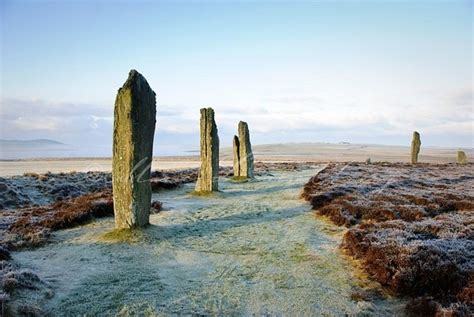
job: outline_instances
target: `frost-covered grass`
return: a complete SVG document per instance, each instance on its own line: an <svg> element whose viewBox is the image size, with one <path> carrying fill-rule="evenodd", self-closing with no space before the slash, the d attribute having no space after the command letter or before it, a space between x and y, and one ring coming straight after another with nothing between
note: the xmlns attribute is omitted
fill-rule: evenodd
<svg viewBox="0 0 474 317"><path fill-rule="evenodd" d="M163 202L163 212L151 216L151 225L140 231L114 231L113 218L103 219L87 225L57 232L53 242L39 249L12 253L15 261L22 267L30 268L55 289L55 296L44 302L44 312L53 315L90 315L107 314L132 315L139 312L146 315L192 314L247 315L338 315L364 313L377 315L395 313L400 307L400 302L390 298L354 299L353 293L363 287L375 287L347 257L341 254L338 246L345 230L315 217L307 204L299 198L301 187L316 171L279 172L244 183L236 183L224 178L219 179L221 192L208 198L190 195L194 188L192 183L177 189L155 193L153 199Z"/></svg>
<svg viewBox="0 0 474 317"><path fill-rule="evenodd" d="M105 233L101 236L101 240L106 241L104 242L119 243L136 243L140 242L143 238L144 234L143 230L139 229L114 229Z"/></svg>
<svg viewBox="0 0 474 317"><path fill-rule="evenodd" d="M474 240L474 165L439 164L422 164L412 165L397 163L382 163L370 164L352 163L350 164L331 164L322 172L315 176L305 185L303 195L312 205L318 215L326 216L336 224L351 227L344 237L342 247L355 257L362 260L364 267L371 276L392 292L402 296L408 296L412 299L407 306L407 312L414 315L433 316L469 316L474 310Z"/></svg>
<svg viewBox="0 0 474 317"><path fill-rule="evenodd" d="M244 182L248 182L249 180L249 178L244 176L233 176L231 179L231 181L238 183Z"/></svg>

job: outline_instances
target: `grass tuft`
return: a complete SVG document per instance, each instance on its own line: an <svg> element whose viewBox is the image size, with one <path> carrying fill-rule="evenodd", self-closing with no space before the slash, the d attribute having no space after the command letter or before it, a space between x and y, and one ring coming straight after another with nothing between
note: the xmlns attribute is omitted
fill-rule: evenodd
<svg viewBox="0 0 474 317"><path fill-rule="evenodd" d="M239 183L244 183L249 181L249 178L244 176L235 176L230 179L232 182Z"/></svg>
<svg viewBox="0 0 474 317"><path fill-rule="evenodd" d="M137 243L143 240L144 236L143 229L115 229L105 233L99 239L106 242L119 243L121 242L126 243Z"/></svg>
<svg viewBox="0 0 474 317"><path fill-rule="evenodd" d="M214 191L194 191L190 193L191 196L200 197L214 197L216 196L218 192Z"/></svg>

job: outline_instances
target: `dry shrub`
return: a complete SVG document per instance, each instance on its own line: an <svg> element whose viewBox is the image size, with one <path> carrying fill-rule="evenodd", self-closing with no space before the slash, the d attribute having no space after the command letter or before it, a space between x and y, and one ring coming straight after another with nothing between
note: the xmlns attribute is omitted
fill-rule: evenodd
<svg viewBox="0 0 474 317"><path fill-rule="evenodd" d="M441 309L440 304L434 301L432 297L417 297L409 302L406 307L406 312L408 316L413 317L432 316L436 316L436 313Z"/></svg>
<svg viewBox="0 0 474 317"><path fill-rule="evenodd" d="M10 252L9 253L8 249L4 248L5 247L0 246L0 261L6 261L11 259Z"/></svg>
<svg viewBox="0 0 474 317"><path fill-rule="evenodd" d="M418 297L410 301L407 305L405 309L407 316L414 317L425 317L429 316L440 317L469 317L473 315L473 306L465 303L453 303L447 306L448 307L443 307L440 303L433 298L428 296L421 296L423 297Z"/></svg>
<svg viewBox="0 0 474 317"><path fill-rule="evenodd" d="M329 217L330 220L334 223L340 226L344 226L348 227L357 223L357 219L354 218L347 214L344 214L342 206L334 204L334 205L330 204L323 207L318 210L318 213L325 216Z"/></svg>
<svg viewBox="0 0 474 317"><path fill-rule="evenodd" d="M162 209L162 203L159 201L153 201L151 204L151 213L159 213Z"/></svg>
<svg viewBox="0 0 474 317"><path fill-rule="evenodd" d="M426 212L421 208L417 206L413 206L409 205L410 206L400 205L396 205L395 207L394 205L394 210L399 214L398 218L408 221L418 221L422 219L426 216Z"/></svg>
<svg viewBox="0 0 474 317"><path fill-rule="evenodd" d="M402 196L410 203L417 206L427 206L432 203L431 202L431 201L424 197L421 197L410 194L406 194Z"/></svg>
<svg viewBox="0 0 474 317"><path fill-rule="evenodd" d="M255 171L255 175L260 175L265 174L271 171L290 171L299 170L312 167L316 164L313 162L272 162L274 163L266 162L261 162L259 161L254 163ZM233 177L233 171L232 174Z"/></svg>
<svg viewBox="0 0 474 317"><path fill-rule="evenodd" d="M22 316L26 316L37 317L44 316L44 314L41 308L35 305L29 304L22 304L17 307L16 306L16 311L13 315Z"/></svg>
<svg viewBox="0 0 474 317"><path fill-rule="evenodd" d="M14 248L39 245L45 242L49 236L50 230L55 230L70 227L87 222L96 217L101 217L113 215L113 201L111 191L105 191L103 192L89 194L65 201L58 202L48 206L26 208L17 210L13 213L17 216L13 218L13 222L8 226L7 233L8 240L1 243Z"/></svg>
<svg viewBox="0 0 474 317"><path fill-rule="evenodd" d="M457 296L459 301L466 303L469 303L474 304L474 274L470 274L470 277L468 282L463 289L459 292Z"/></svg>
<svg viewBox="0 0 474 317"><path fill-rule="evenodd" d="M12 293L15 289L22 288L33 289L37 289L36 284L40 282L40 280L38 276L32 272L28 270L17 270L19 271L12 270L3 275L3 290L7 293Z"/></svg>
<svg viewBox="0 0 474 317"><path fill-rule="evenodd" d="M112 195L110 191L88 194L71 200L59 202L49 206L33 208L29 208L23 211L24 216L10 226L10 231L14 232L23 229L28 226L33 226L38 225L44 228L51 229L57 229L69 227L86 222L94 217L101 217L113 215L113 202Z"/></svg>
<svg viewBox="0 0 474 317"><path fill-rule="evenodd" d="M317 209L322 207L328 204L334 200L336 198L344 195L344 192L332 191L330 192L325 192L325 193L314 196L311 199L311 203L314 209Z"/></svg>
<svg viewBox="0 0 474 317"><path fill-rule="evenodd" d="M29 313L24 309L20 309L23 307L30 307L28 304L24 303L20 305L9 300L20 290L32 290L36 292L45 289L45 285L36 274L28 270L20 270L16 265L11 262L2 261L0 268L0 310L7 316L39 316L40 310L29 311ZM37 314L33 312L39 312Z"/></svg>
<svg viewBox="0 0 474 317"><path fill-rule="evenodd" d="M31 247L41 245L45 243L49 237L52 230L56 230L71 227L85 223L94 219L109 216L113 216L114 212L113 207L113 199L111 191L102 191L104 192L92 193L68 200L57 202L48 206L25 208L9 212L12 220L7 229L7 233L0 242L5 247L0 249L0 257L3 256L2 250L13 249L24 247ZM154 200L151 204L151 213L159 213L162 209L162 203Z"/></svg>
<svg viewBox="0 0 474 317"><path fill-rule="evenodd" d="M366 271L392 293L413 298L407 307L407 314L414 316L473 316L474 288L474 171L470 166L464 167L453 164L440 165L422 164L415 166L388 163L364 164L352 163L350 164L332 164L313 178L305 185L301 196L310 202L316 212L329 217L335 224L350 227L343 239L342 247L351 255L362 260Z"/></svg>
<svg viewBox="0 0 474 317"><path fill-rule="evenodd" d="M462 311L467 304L471 303L474 291L472 281L474 273L473 261L474 257L474 241L472 241L474 217L472 213L457 214L451 213L417 222L407 222L400 220L366 224L353 227L345 234L342 246L352 255L363 260L365 268L370 275L393 293L415 297L430 297L436 301L436 312L448 308L454 311ZM424 306L418 306L417 302L413 302L411 307L406 307L415 313Z"/></svg>
<svg viewBox="0 0 474 317"><path fill-rule="evenodd" d="M399 163L383 163L368 165L356 163L349 164L331 164L318 174L310 179L305 185L301 197L311 202L313 208L322 214L328 215L336 224L353 225L365 221L385 221L395 219L403 219L407 221L416 221L428 216L432 217L444 213L463 210L474 210L474 198L470 189L474 186L474 177L472 169L451 165L421 165L417 168ZM454 177L446 178L444 173L452 173ZM338 204L342 208L333 208Z"/></svg>
<svg viewBox="0 0 474 317"><path fill-rule="evenodd" d="M179 186L180 185L176 182L173 182L168 180L158 179L151 179L150 182L152 190L152 191L156 192L163 189L173 189Z"/></svg>

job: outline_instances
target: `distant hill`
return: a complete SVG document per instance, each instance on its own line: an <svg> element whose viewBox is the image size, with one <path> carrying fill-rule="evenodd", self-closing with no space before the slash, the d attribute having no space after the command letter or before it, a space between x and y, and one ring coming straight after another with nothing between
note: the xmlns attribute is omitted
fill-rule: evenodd
<svg viewBox="0 0 474 317"><path fill-rule="evenodd" d="M21 145L28 146L36 146L34 145L43 146L62 145L66 145L63 143L55 140L47 139L42 139L22 140L12 140L0 139L0 145L10 146L14 145L15 146L23 146Z"/></svg>
<svg viewBox="0 0 474 317"><path fill-rule="evenodd" d="M24 159L42 157L42 158L49 157L62 157L67 156L71 152L72 146L55 140L47 139L18 140L0 139L0 160Z"/></svg>

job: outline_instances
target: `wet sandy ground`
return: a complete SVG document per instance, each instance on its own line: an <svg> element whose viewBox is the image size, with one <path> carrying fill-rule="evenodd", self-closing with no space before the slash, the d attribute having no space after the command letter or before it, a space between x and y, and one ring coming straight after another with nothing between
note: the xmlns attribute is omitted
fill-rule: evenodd
<svg viewBox="0 0 474 317"><path fill-rule="evenodd" d="M153 199L162 201L165 211L151 216L151 225L146 230L118 236L113 233L113 219L106 219L84 226L57 232L52 243L38 249L13 253L13 258L21 267L30 268L39 274L51 291L46 294L35 292L23 292L18 299L44 307L44 312L54 315L82 315L113 314L132 315L139 312L151 315L194 314L297 316L334 315L390 315L398 312L403 305L399 300L385 297L367 301L353 299L353 293L361 288L376 287L338 248L344 230L313 215L308 204L299 198L302 186L317 172L312 169L295 172L276 172L247 183L236 183L224 178L220 179L221 192L209 197L198 197L191 195L194 184L185 185L178 189L154 194Z"/></svg>

